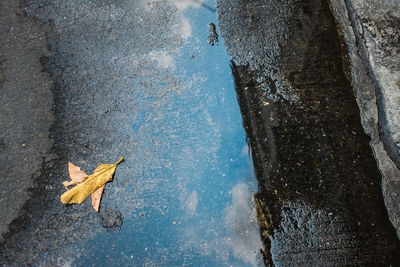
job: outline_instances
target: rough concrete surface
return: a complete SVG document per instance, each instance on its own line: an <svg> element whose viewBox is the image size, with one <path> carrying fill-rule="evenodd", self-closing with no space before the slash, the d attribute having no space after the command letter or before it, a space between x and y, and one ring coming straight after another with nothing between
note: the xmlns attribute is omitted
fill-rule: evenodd
<svg viewBox="0 0 400 267"><path fill-rule="evenodd" d="M284 17L268 15L277 12L270 1L219 1L218 7L219 23L222 35L234 60L233 67L241 108L252 149L254 165L259 183L258 200L264 212L258 214L266 250L265 265L288 266L346 266L350 265L373 266L396 265L399 261L398 251L400 243L390 222L383 200L380 176L369 143L360 122L360 114L350 81L348 58L346 48L336 27L335 19L330 10L328 1L291 1L292 8ZM257 34L266 40L282 31L287 38L279 40L279 51L274 43L265 42L264 50L257 50L257 43L249 42L249 37ZM237 54L243 56L237 61Z"/></svg>
<svg viewBox="0 0 400 267"><path fill-rule="evenodd" d="M352 83L360 110L362 123L365 131L371 138L371 143L382 177L382 188L386 205L390 219L397 231L398 236L400 236L400 173L399 166L400 100L399 68L400 56L400 23L400 1L369 1L355 0L341 1L331 0L331 6L344 40L348 53L345 57L349 64L348 76Z"/></svg>
<svg viewBox="0 0 400 267"><path fill-rule="evenodd" d="M237 64L246 65L248 64L264 72L258 78L258 82L263 86L263 90L268 91L270 81L274 82L280 96L291 101L295 100L296 96L290 88L290 85L285 78L279 63L279 58L282 48L286 43L290 35L290 31L288 21L296 7L297 0L287 0L281 1L267 0L265 1L234 1L230 4L227 4L228 1L218 1L218 7L219 25L223 31L228 52ZM229 16L233 12L238 13L238 16ZM272 97L276 94L269 94ZM264 77L268 77L266 81Z"/></svg>
<svg viewBox="0 0 400 267"><path fill-rule="evenodd" d="M217 24L213 1L174 1L126 0L112 1L70 0L27 0L16 6L4 8L4 13L21 12L21 19L29 21L31 26L25 26L28 33L39 24L46 31L42 47L47 49L38 62L38 67L45 79L51 78L54 82L49 96L41 102L41 108L54 108L54 122L50 130L50 137L54 139L48 154L55 156L39 160L40 171L34 180L30 200L18 211L19 215L10 224L10 230L0 248L0 266L119 266L175 266L191 264L195 266L217 266L226 265L255 266L259 260L261 244L252 201L256 181L254 175L230 69L230 60L221 42L209 46L207 39L209 23ZM89 199L80 205L62 205L59 197L65 190L61 182L67 179L67 161L73 162L89 174L98 164L115 162L122 154L126 160L118 166L113 181L106 185L98 214L91 208ZM23 125L30 124L29 118L6 114ZM31 115L31 108L27 105L26 112ZM13 161L7 161L5 166L12 165Z"/></svg>
<svg viewBox="0 0 400 267"><path fill-rule="evenodd" d="M39 176L43 161L47 160L52 156L48 153L52 143L50 136L50 128L54 120L53 109L54 104L51 89L53 85L48 73L44 72L40 61L41 57L48 55L44 30L30 18L25 17L19 7L19 1L0 1L0 115L0 204L2 211L0 215L0 240L8 230L8 225L18 214L22 207L28 199L29 194L28 190L33 186L33 179Z"/></svg>

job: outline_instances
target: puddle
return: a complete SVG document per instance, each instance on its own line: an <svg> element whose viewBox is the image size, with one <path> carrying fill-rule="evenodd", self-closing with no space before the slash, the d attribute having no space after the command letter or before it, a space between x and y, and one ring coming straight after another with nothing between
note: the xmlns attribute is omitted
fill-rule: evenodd
<svg viewBox="0 0 400 267"><path fill-rule="evenodd" d="M213 47L208 42L210 23L216 23L215 3L211 1L174 1L177 9L173 15L176 22L170 28L169 38L179 37L174 47L161 44L135 60L151 66L148 76L142 75L134 84L140 89L133 89L130 97L136 106L132 113L124 117L129 120L120 122L128 135L134 136L125 151L125 168L119 168L109 196L105 195L102 203L109 201L115 203L113 208L121 212L124 224L119 231L103 232L81 246L83 252L79 257L67 259L74 265L86 266L107 265L173 266L256 266L261 264L260 251L263 247L260 238L252 196L257 189L249 150L234 87L234 83L227 54L222 40L214 37L219 32L212 32L215 42ZM155 5L159 6L164 4L148 1L118 1L119 6L151 11ZM112 4L104 0L104 5Z"/></svg>

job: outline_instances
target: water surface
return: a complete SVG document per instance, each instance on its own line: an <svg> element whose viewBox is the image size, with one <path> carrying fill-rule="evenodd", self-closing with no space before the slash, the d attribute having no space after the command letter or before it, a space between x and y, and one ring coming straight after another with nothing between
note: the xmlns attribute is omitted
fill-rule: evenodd
<svg viewBox="0 0 400 267"><path fill-rule="evenodd" d="M121 123L127 134L136 137L124 147L126 162L117 171L111 199L124 218L121 231L101 232L82 246L84 253L73 260L73 264L86 265L191 266L253 266L259 264L259 252L262 247L252 200L252 196L257 187L248 146L234 87L234 83L230 68L230 60L221 39L213 46L208 43L209 23L216 23L215 2L179 1L167 8L176 9L171 17L166 14L166 20L174 20L172 26L166 29L168 38L177 38L176 45L161 44L141 55L137 55L135 59L151 66L152 70L148 75L142 74L131 82L131 97L137 106ZM130 9L148 12L166 3L153 3L149 1L131 2L121 1L117 4L130 13Z"/></svg>

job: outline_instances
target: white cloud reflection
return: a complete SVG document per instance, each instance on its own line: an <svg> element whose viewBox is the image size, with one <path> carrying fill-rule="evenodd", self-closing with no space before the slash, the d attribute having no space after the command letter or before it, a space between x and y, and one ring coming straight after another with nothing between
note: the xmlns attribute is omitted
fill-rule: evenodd
<svg viewBox="0 0 400 267"><path fill-rule="evenodd" d="M198 195L196 191L194 191L188 196L187 200L187 204L186 202L188 212L192 215L194 215L196 211L198 200Z"/></svg>
<svg viewBox="0 0 400 267"><path fill-rule="evenodd" d="M150 58L154 61L162 68L171 70L175 70L175 61L173 55L170 54L165 51L153 51L149 53Z"/></svg>
<svg viewBox="0 0 400 267"><path fill-rule="evenodd" d="M224 222L232 235L225 242L227 246L231 247L234 256L243 261L254 266L258 265L259 252L263 247L255 214L255 208L252 199L252 194L248 185L243 183L239 183L232 189L232 204L226 208Z"/></svg>
<svg viewBox="0 0 400 267"><path fill-rule="evenodd" d="M189 19L188 19L185 17L183 17L180 23L174 26L174 30L173 28L174 33L179 35L184 39L186 39L192 36L192 28Z"/></svg>
<svg viewBox="0 0 400 267"><path fill-rule="evenodd" d="M174 4L179 8L177 9L185 9L189 7L200 7L204 0L173 0Z"/></svg>
<svg viewBox="0 0 400 267"><path fill-rule="evenodd" d="M187 8L192 7L196 8L201 6L204 1L205 0L175 0L171 1L167 1L174 4L178 9L183 10ZM160 2L160 0L132 0L132 3L136 4L134 5L143 8L150 8L152 4L156 2Z"/></svg>

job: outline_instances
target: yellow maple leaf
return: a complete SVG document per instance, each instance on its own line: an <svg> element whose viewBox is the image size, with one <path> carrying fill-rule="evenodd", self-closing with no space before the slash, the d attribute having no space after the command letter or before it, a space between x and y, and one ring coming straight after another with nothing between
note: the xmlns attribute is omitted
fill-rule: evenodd
<svg viewBox="0 0 400 267"><path fill-rule="evenodd" d="M80 204L91 194L97 190L111 180L116 168L119 163L123 161L123 157L121 157L120 160L113 164L102 164L97 167L92 175L90 175L82 182L70 190L66 191L61 197L61 202L65 204L71 204L75 203ZM98 199L98 204L100 201L102 190ZM98 211L98 205L96 209L94 205L95 210ZM92 198L92 205L93 203L93 196Z"/></svg>

